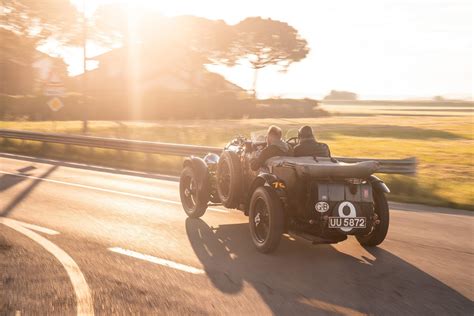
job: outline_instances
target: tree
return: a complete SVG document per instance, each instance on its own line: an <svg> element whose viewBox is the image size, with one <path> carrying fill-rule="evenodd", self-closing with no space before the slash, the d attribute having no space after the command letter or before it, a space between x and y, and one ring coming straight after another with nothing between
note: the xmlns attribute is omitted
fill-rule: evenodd
<svg viewBox="0 0 474 316"><path fill-rule="evenodd" d="M79 16L76 10L69 0L1 0L0 5L0 82L3 92L29 93L35 80L35 73L31 63L41 54L37 50L38 46L52 39L58 44L72 43L78 31ZM64 63L59 63L62 71L66 69Z"/></svg>
<svg viewBox="0 0 474 316"><path fill-rule="evenodd" d="M0 28L10 31L18 35L27 37L34 38L38 41L44 41L53 38L58 41L63 42L67 42L73 39L77 33L79 18L78 12L69 0L3 0L0 4Z"/></svg>
<svg viewBox="0 0 474 316"><path fill-rule="evenodd" d="M271 65L278 67L280 71L286 72L291 64L299 61L305 58L309 52L309 48L306 40L301 37L296 29L284 22L270 19L263 19L259 17L246 18L235 26L235 38L234 47L231 53L234 54L234 59L229 58L230 61L237 60L245 60L249 62L254 71L254 75L252 88L255 97L256 94L257 76L259 70Z"/></svg>
<svg viewBox="0 0 474 316"><path fill-rule="evenodd" d="M102 38L103 43L108 43L111 47L124 46L140 43L142 49L151 52L167 51L168 55L183 56L183 62L195 66L212 63L232 66L240 62L247 61L254 70L253 90L255 95L257 80L257 75L259 70L270 65L275 66L281 71L285 72L292 63L304 59L309 51L307 41L301 37L296 29L286 23L269 19L263 19L259 17L248 18L233 26L227 24L221 20L210 20L205 18L190 16L167 17L161 16L151 11L129 10L123 7L106 5L98 9L93 20L98 38Z"/></svg>
<svg viewBox="0 0 474 316"><path fill-rule="evenodd" d="M358 99L358 95L356 93L348 91L345 91L331 90L329 94L324 97L324 100L352 100L350 101L356 100Z"/></svg>
<svg viewBox="0 0 474 316"><path fill-rule="evenodd" d="M231 27L221 20L215 21L200 17L190 16L164 17L152 11L146 11L135 9L127 10L124 6L110 5L103 5L97 10L93 18L93 26L96 37L101 43L109 47L126 46L134 44L139 44L151 51L167 50L171 53L177 49L191 52L195 55L199 54L205 62L214 62L225 63L229 62L227 51L233 40Z"/></svg>
<svg viewBox="0 0 474 316"><path fill-rule="evenodd" d="M5 63L14 61L20 64L26 64L30 65L33 61L34 54L36 51L36 47L38 44L38 40L34 38L30 37L22 36L6 29L0 27L0 63L4 64Z"/></svg>

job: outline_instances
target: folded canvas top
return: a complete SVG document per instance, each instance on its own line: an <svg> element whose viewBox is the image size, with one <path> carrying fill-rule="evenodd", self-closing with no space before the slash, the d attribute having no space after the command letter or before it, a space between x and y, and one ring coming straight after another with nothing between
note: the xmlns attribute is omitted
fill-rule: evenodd
<svg viewBox="0 0 474 316"><path fill-rule="evenodd" d="M322 157L287 157L279 156L268 159L266 163L269 168L279 168L281 167L294 169L298 175L305 175L313 177L325 177L348 178L366 178L377 171L378 167L378 163L375 161L367 161L355 163L333 162L330 158Z"/></svg>

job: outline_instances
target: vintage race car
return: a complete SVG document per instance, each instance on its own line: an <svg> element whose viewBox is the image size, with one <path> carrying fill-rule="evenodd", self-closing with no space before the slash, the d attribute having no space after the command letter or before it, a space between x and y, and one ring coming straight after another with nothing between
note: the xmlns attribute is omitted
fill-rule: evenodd
<svg viewBox="0 0 474 316"><path fill-rule="evenodd" d="M180 196L183 208L189 217L197 218L202 216L209 205L221 205L230 208L242 210L249 218L250 233L254 244L260 252L267 253L276 249L283 234L297 235L311 241L315 244L326 244L337 243L346 239L348 235L354 235L362 246L377 246L385 239L389 224L389 209L385 194L390 192L382 180L373 175L377 171L378 165L376 161L367 161L356 163L347 163L339 162L332 158L314 157L275 157L267 160L266 166L255 172L250 169L250 160L265 146L264 142L238 137L226 145L221 155L209 154L204 157L189 157L184 162L184 167L180 179ZM291 146L296 146L297 138L292 138L287 141Z"/></svg>

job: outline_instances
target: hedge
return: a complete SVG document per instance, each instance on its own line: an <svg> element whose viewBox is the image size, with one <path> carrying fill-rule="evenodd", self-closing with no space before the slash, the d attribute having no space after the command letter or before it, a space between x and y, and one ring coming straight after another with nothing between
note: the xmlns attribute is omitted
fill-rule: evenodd
<svg viewBox="0 0 474 316"><path fill-rule="evenodd" d="M313 100L286 100L282 104L281 100L258 100L246 99L242 100L235 98L233 94L205 95L200 95L188 93L176 93L160 91L143 96L139 99L129 99L126 94L115 93L111 95L106 95L87 98L84 105L81 94L69 94L60 98L64 104L63 108L56 112L52 111L47 104L51 97L45 96L22 96L0 95L0 120L29 120L33 121L54 120L82 120L86 115L89 120L140 120L222 118L263 117L311 117L324 115L323 111L317 109L317 102Z"/></svg>

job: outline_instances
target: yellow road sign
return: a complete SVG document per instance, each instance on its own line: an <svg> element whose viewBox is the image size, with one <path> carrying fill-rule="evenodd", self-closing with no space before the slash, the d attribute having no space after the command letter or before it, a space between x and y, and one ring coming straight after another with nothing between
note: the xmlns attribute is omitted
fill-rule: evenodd
<svg viewBox="0 0 474 316"><path fill-rule="evenodd" d="M61 100L57 97L53 97L55 98L50 99L47 104L51 110L55 112L60 110L64 105Z"/></svg>

